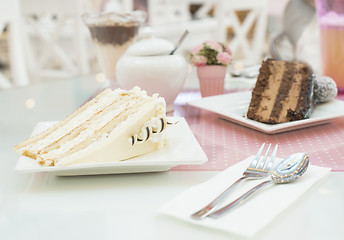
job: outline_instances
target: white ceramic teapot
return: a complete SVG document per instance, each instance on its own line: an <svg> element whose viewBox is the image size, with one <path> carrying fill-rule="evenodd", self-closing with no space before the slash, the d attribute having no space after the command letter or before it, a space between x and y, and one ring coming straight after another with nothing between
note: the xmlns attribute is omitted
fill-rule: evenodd
<svg viewBox="0 0 344 240"><path fill-rule="evenodd" d="M132 45L120 59L117 64L116 69L116 75L119 86L124 89L129 89L135 86L138 86L147 91L149 95L156 93L165 98L168 112L172 111L174 108L174 101L181 90L185 82L187 74L187 66L185 58L177 54L169 55L175 46L172 43L166 40L153 37L151 33L141 40Z"/></svg>

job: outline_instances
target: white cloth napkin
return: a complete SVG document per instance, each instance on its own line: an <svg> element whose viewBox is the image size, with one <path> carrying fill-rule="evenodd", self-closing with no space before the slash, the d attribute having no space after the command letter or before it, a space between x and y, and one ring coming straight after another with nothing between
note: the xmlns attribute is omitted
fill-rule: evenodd
<svg viewBox="0 0 344 240"><path fill-rule="evenodd" d="M233 209L219 219L207 218L200 220L193 220L190 215L205 206L234 182L241 177L243 172L252 160L252 156L227 169L206 182L191 188L187 190L168 202L158 209L159 214L172 216L181 220L203 226L224 231L230 233L247 237L251 237L268 224L279 214L289 206L308 189L319 180L330 172L330 168L321 167L310 165L304 175L299 179L292 183L284 184L268 184L249 198L244 204ZM240 196L252 187L267 179L262 180L250 180L244 181L233 191L224 204L229 202Z"/></svg>

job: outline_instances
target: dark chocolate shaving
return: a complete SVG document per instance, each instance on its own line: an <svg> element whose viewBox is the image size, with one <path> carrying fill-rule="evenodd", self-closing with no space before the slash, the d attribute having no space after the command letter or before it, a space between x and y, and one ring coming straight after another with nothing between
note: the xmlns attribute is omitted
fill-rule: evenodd
<svg viewBox="0 0 344 240"><path fill-rule="evenodd" d="M167 125L173 125L178 123L180 121L172 122L167 121L167 123L166 121Z"/></svg>
<svg viewBox="0 0 344 240"><path fill-rule="evenodd" d="M161 128L160 132L162 132L165 128L166 127L165 123L165 119L163 118L159 119L161 120Z"/></svg>
<svg viewBox="0 0 344 240"><path fill-rule="evenodd" d="M136 137L137 135L131 137L131 142L133 146L136 142L136 141L140 142L149 140L152 136L152 134L156 134L161 132L165 130L167 126L168 125L177 124L178 122L179 121L172 123L174 122L169 122L165 119L167 118L160 118L161 126L159 132L157 129L153 129L153 128L148 126L145 128L147 133L147 135L145 139L137 137Z"/></svg>
<svg viewBox="0 0 344 240"><path fill-rule="evenodd" d="M150 131L149 127L146 127L147 134L146 141L150 138Z"/></svg>

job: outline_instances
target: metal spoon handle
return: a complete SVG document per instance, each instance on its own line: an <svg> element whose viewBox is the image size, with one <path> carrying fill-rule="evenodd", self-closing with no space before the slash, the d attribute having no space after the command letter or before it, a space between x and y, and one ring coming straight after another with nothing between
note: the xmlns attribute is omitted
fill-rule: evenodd
<svg viewBox="0 0 344 240"><path fill-rule="evenodd" d="M178 41L175 47L169 55L173 55L176 50L177 50L188 34L189 32L190 31L186 30L185 31Z"/></svg>
<svg viewBox="0 0 344 240"><path fill-rule="evenodd" d="M226 198L229 194L242 180L246 179L246 176L243 176L240 178L230 186L222 193L216 198L206 206L200 210L191 215L192 218L196 219L200 219L204 218L210 214L211 214L211 211Z"/></svg>
<svg viewBox="0 0 344 240"><path fill-rule="evenodd" d="M257 185L235 200L232 202L223 207L208 215L210 217L214 218L218 218L235 207L245 202L245 200L255 192L268 183L270 183L273 181L271 180L267 180Z"/></svg>

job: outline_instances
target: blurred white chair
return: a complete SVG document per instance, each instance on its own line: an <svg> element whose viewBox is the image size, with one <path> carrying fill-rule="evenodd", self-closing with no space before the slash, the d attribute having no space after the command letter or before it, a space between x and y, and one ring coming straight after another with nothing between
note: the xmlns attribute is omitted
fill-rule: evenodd
<svg viewBox="0 0 344 240"><path fill-rule="evenodd" d="M183 21L187 21L191 20L191 15L189 9L189 1L185 0L148 0L148 10L149 24L154 25L172 23Z"/></svg>
<svg viewBox="0 0 344 240"><path fill-rule="evenodd" d="M135 0L100 0L99 9L100 12L119 11L133 11L134 9L134 4ZM142 0L146 3L147 0Z"/></svg>
<svg viewBox="0 0 344 240"><path fill-rule="evenodd" d="M16 0L7 1L5 0L0 0L0 34L3 30L7 23L9 29L8 42L8 48L10 61L10 65L12 81L8 79L2 74L0 72L0 89L3 88L3 89L12 87L13 86L21 86L26 85L30 82L27 74L27 70L25 62L22 38L22 31L20 21L20 11L19 2Z"/></svg>
<svg viewBox="0 0 344 240"><path fill-rule="evenodd" d="M224 42L227 42L227 32L228 28L233 28L234 36L229 45L234 55L241 50L242 58L242 63L247 64L247 65L260 63L265 46L268 16L268 0L218 0L215 12L215 16L217 19L217 39ZM249 11L242 23L241 24L236 11ZM248 33L254 25L254 31L252 39L248 39Z"/></svg>
<svg viewBox="0 0 344 240"><path fill-rule="evenodd" d="M266 47L266 35L268 16L268 0L169 0L147 0L146 10L148 14L148 19L147 24L153 29L155 36L167 39L175 43L187 28L189 34L183 43L180 51L186 50L190 50L196 45L206 40L213 39L224 43L228 43L236 59L236 55L240 55L240 61L245 65L250 65L260 63L263 54ZM116 0L126 10L132 10L135 6L135 0ZM237 11L247 11L248 13L241 24ZM198 5L202 6L192 16L190 10L191 5ZM228 28L232 28L234 35L232 39L228 39ZM248 34L252 28L255 28L251 38ZM213 10L213 17L207 14Z"/></svg>
<svg viewBox="0 0 344 240"><path fill-rule="evenodd" d="M316 74L321 74L320 40L320 35L318 22L314 2L306 0L289 0L283 12L282 32L279 33L271 38L269 49L272 57L279 60L297 60L306 62L311 65Z"/></svg>
<svg viewBox="0 0 344 240"><path fill-rule="evenodd" d="M189 30L189 34L179 49L180 52L191 50L195 45L209 39L213 39L216 34L216 19L208 15L208 13L214 6L217 0L144 0L140 1L130 0L103 0L103 5L110 7L105 10L124 10L129 11L139 9L147 12L147 24L153 31L155 36L157 37L166 39L174 43L176 43L185 30ZM190 10L191 5L202 5L192 16Z"/></svg>
<svg viewBox="0 0 344 240"><path fill-rule="evenodd" d="M46 77L59 78L67 77L79 74L87 74L89 71L89 61L86 46L86 41L88 34L84 25L81 20L82 8L82 0L21 0L21 11L25 25L25 38L26 53L29 71L32 76L38 77ZM62 40L65 40L64 44Z"/></svg>
<svg viewBox="0 0 344 240"><path fill-rule="evenodd" d="M182 48L189 50L197 44L209 39L213 39L224 43L228 43L236 60L240 54L240 61L245 65L250 65L260 63L263 54L266 48L266 36L268 16L268 0L174 0L148 0L148 23L153 29L158 37L163 37L176 42L186 28L190 33L183 44ZM247 11L248 13L242 23L241 23L237 14L238 11ZM202 5L192 17L190 13L190 5ZM230 27L233 31L234 35L232 39L228 39L228 30ZM254 31L251 38L248 33L254 26ZM214 9L213 17L207 14Z"/></svg>
<svg viewBox="0 0 344 240"><path fill-rule="evenodd" d="M186 29L189 31L189 34L183 43L179 51L190 50L197 44L209 39L214 39L217 29L217 23L215 18L208 16L208 12L215 6L216 0L148 0L148 23L155 33L157 37L165 38L175 43L176 43ZM196 12L194 16L191 16L190 9L190 5L202 5Z"/></svg>

